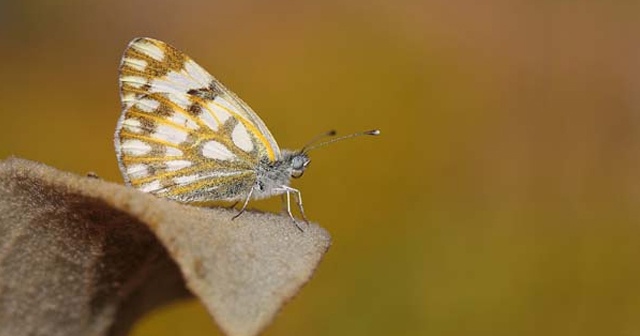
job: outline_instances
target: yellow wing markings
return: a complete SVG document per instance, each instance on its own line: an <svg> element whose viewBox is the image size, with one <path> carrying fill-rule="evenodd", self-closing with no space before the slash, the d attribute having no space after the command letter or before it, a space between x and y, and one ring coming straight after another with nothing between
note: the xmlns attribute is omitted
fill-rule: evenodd
<svg viewBox="0 0 640 336"><path fill-rule="evenodd" d="M131 164L142 163L164 162L169 161L176 160L180 160L180 157L176 156L175 158L171 157L161 156L131 156L123 155L121 159L123 163L127 166Z"/></svg>
<svg viewBox="0 0 640 336"><path fill-rule="evenodd" d="M208 108L206 108L206 104L203 99L199 99L195 96L191 96L199 103L201 107L205 107L210 116L217 122L220 127L222 123L220 120L215 114L215 113ZM194 83L198 83L202 85L202 87L206 87L210 83L202 83L196 78L188 71L187 71L183 64L182 72L192 79ZM202 69L209 78L209 82L213 81L217 82L210 74L206 73L206 70ZM189 60L195 64L199 67L199 65L194 61L187 56L184 63L185 65Z"/></svg>
<svg viewBox="0 0 640 336"><path fill-rule="evenodd" d="M143 142L160 144L168 147L172 147L178 149L182 151L186 149L185 146L181 146L170 142L143 135L136 134L126 131L124 131L120 133L120 137L122 138L135 139L142 140ZM165 160L167 160L166 157Z"/></svg>
<svg viewBox="0 0 640 336"><path fill-rule="evenodd" d="M175 177L194 174L202 170L199 165L193 165L193 166L174 171L167 171L160 173L155 173L154 175L136 179L132 178L130 180L132 184L142 184L156 180L167 180Z"/></svg>
<svg viewBox="0 0 640 336"><path fill-rule="evenodd" d="M140 89L133 89L129 91L143 95L147 96L149 98L154 99L165 105L169 107L170 110L179 113L202 128L209 129L209 127L199 118L195 117L186 110L172 101L171 99L163 95L163 93L151 93L147 91ZM169 92L165 94L170 94Z"/></svg>
<svg viewBox="0 0 640 336"><path fill-rule="evenodd" d="M239 158L251 162L261 159L255 152L248 153L237 148L232 141L231 136L227 130L215 130L210 127L209 117L220 126L223 126L222 119L216 114L214 107L224 111L241 123L253 137L252 141L257 145L257 153L264 151L270 161L274 161L279 150L268 130L262 131L266 128L258 116L243 102L203 68L186 54L172 46L161 41L149 38L139 38L132 41L126 49L120 65L121 92L127 95L127 101L135 106L136 100L128 96L132 94L137 95L136 99L141 99L145 96L161 103L162 109L166 109L181 117L173 121L162 113L143 113L146 111L124 112L140 118L149 118L159 124L166 125L191 134L192 143L187 146L179 147L170 143L150 138L147 141L181 149L193 150L205 140L215 140L222 143ZM220 98L226 100L230 105L220 103L214 100L189 94L185 92L153 92L149 91L149 85L153 86L153 80L167 77L170 71L177 72L205 88L212 85L220 88L215 90ZM199 113L208 113L207 119L204 119L185 104L174 102L173 95L195 104L199 107ZM130 84L121 80L127 76L136 76L147 79L147 85L139 86ZM143 136L130 133L129 137L145 140ZM197 129L185 127L187 124L198 125ZM195 64L196 68L189 70L189 63ZM135 158L134 161L145 162L144 159ZM156 52L145 46L157 48ZM143 65L135 64L144 61ZM178 119L185 119L184 123Z"/></svg>
<svg viewBox="0 0 640 336"><path fill-rule="evenodd" d="M268 156L270 160L275 161L275 154L271 146L265 137L257 128L253 123L240 114L212 100L211 99L211 104L212 103L224 110L228 113L233 116L239 121L253 134L257 137L259 141L263 144L267 151ZM207 104L203 104L203 107L210 111L211 113L215 113L208 106Z"/></svg>
<svg viewBox="0 0 640 336"><path fill-rule="evenodd" d="M200 106L205 108L208 114L213 117L216 122L217 122L219 126L222 126L222 122L220 120L215 114L212 110L207 107L207 104L200 104Z"/></svg>
<svg viewBox="0 0 640 336"><path fill-rule="evenodd" d="M173 71L178 70L182 67L188 56L182 52L161 41L149 38L137 38L130 42L124 53L121 68L127 65L127 59L140 59L146 61L147 65L144 70L150 78L158 77L158 73L165 73L167 68ZM158 50L148 50L147 44L154 46Z"/></svg>
<svg viewBox="0 0 640 336"><path fill-rule="evenodd" d="M202 165L200 164L195 164L189 167L174 171L166 171L159 173L156 172L154 175L140 178L131 178L130 180L132 184L142 184L156 180L161 180L169 181L176 177L192 175L205 171L211 171L211 169L203 170ZM229 172L233 172L238 171L243 172L251 172L250 167L238 167L231 171L222 169L216 170L214 171ZM214 179L217 177L211 177L203 179L206 180L213 178ZM230 177L228 176L219 176L222 177Z"/></svg>
<svg viewBox="0 0 640 336"><path fill-rule="evenodd" d="M158 115L145 112L141 112L130 110L125 114L133 116L150 119L154 121L159 124L163 124L177 129L183 131L187 133L192 133L194 130L183 126L173 122L162 116L158 116Z"/></svg>
<svg viewBox="0 0 640 336"><path fill-rule="evenodd" d="M191 101L198 104L203 111L200 113L208 113L219 126L223 126L220 119L208 104L208 102L225 111L242 123L248 131L256 137L266 150L268 158L273 161L275 159L275 150L265 136L250 119L238 112L212 100L208 100L195 96L188 95ZM129 85L123 89L128 92L144 95L160 102L173 111L180 114L200 127L205 130L212 130L210 131L205 134L219 134L209 127L202 119L195 117L185 109L172 101L167 95L176 93L162 92L150 92L147 90ZM126 69L126 72L138 73L149 79L154 78L154 76L149 77L148 72L140 72L134 69ZM153 119L171 126L178 125L172 124L161 116ZM233 97L223 91L222 98L226 100L230 100L235 103ZM201 83L183 68L181 70L196 82ZM208 77L223 87L217 80L207 73ZM182 127L181 129L191 133L192 131ZM145 53L141 55L149 57ZM141 115L147 116L147 114L141 113ZM209 83L202 83L201 84L206 85ZM152 42L157 45L155 41Z"/></svg>
<svg viewBox="0 0 640 336"><path fill-rule="evenodd" d="M238 151L234 150L234 144L230 141L230 137L224 135L211 129L208 125L204 124L199 118L194 119L188 112L176 104L172 102L168 98L161 100L154 96L148 96L154 99L159 100L164 104L169 105L172 109L174 111L178 112L197 123L201 127L197 129L191 129L175 123L161 115L139 111L128 110L126 113L130 115L148 118L160 123L179 129L193 135L196 140L193 146L196 146L203 142L210 140L214 140L224 144L228 148L238 156L243 156L245 160L251 161L255 161L255 158L242 151ZM221 121L215 116L214 116L219 125ZM197 102L201 106L204 104ZM210 114L213 111L208 110Z"/></svg>
<svg viewBox="0 0 640 336"><path fill-rule="evenodd" d="M264 146L267 150L268 154L270 160L275 160L275 154L271 146L264 135L260 132L253 122L249 120L245 117L238 113L230 109L225 106L214 101L211 102L219 107L223 109L230 114L236 116L238 120L242 122L245 127L258 138L258 139Z"/></svg>
<svg viewBox="0 0 640 336"><path fill-rule="evenodd" d="M195 155L188 153L194 150L200 148L199 144L206 141L213 140L220 142L228 148L238 159L229 161L236 165L240 162L252 162L256 161L256 158L243 151L236 149L228 138L219 136L218 134L212 133L205 137L200 138L195 144L190 144L187 146L178 145L173 143L147 136L133 133L123 130L120 135L120 138L125 139L137 139L147 143L154 143L179 149L184 153L187 152L184 156L189 160L195 163L204 162L216 162L205 158L199 153ZM158 157L140 157L123 155L123 161L125 164L134 163L161 162L171 161L172 159L164 156Z"/></svg>
<svg viewBox="0 0 640 336"><path fill-rule="evenodd" d="M242 157L241 161L252 162L256 162L260 159L255 156L253 156L246 152L242 150L236 148L235 144L232 142L231 138L226 136L220 135L216 133L211 133L210 135L208 134L204 137L198 140L197 144L199 144L210 140L214 140L222 144L237 157Z"/></svg>
<svg viewBox="0 0 640 336"><path fill-rule="evenodd" d="M141 140L147 142L152 142L176 148L184 152L199 148L201 143L211 140L214 140L222 144L230 150L240 161L253 162L258 159L241 150L236 149L234 144L226 137L214 132L208 132L202 136L196 136L197 140L192 144L184 146L147 136L138 134L132 133L123 129L120 134L120 138L132 138ZM132 156L129 160L129 156L124 156L128 158L125 162L132 162L143 163L149 161L167 161L172 160L165 157L142 157ZM200 153L197 155L189 155L190 158L196 157L201 160L205 160Z"/></svg>

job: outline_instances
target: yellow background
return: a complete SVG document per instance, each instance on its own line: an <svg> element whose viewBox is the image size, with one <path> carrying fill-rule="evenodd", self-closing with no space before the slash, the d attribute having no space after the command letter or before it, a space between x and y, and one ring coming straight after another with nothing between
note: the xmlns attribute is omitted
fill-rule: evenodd
<svg viewBox="0 0 640 336"><path fill-rule="evenodd" d="M310 283L286 306L264 335L640 335L640 5L624 2L417 0L389 1L174 1L16 1L0 1L0 157L15 155L81 174L91 170L108 180L121 182L111 138L121 109L117 89L117 69L121 52L134 36L149 36L164 40L186 52L255 108L284 148L296 148L323 131L334 128L343 133L380 127L383 136L352 140L313 152L311 168L294 186L302 189L308 216L332 232L334 244ZM214 335L219 333L199 303L190 301L157 310L135 326L134 335ZM266 209L279 209L278 201L253 204Z"/></svg>

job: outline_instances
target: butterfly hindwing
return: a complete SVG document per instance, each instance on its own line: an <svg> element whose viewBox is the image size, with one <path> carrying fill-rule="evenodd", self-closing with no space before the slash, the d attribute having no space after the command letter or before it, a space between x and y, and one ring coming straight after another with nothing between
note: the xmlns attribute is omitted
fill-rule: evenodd
<svg viewBox="0 0 640 336"><path fill-rule="evenodd" d="M186 202L199 202L220 199L239 199L255 184L255 173L253 169L260 160L275 160L281 155L275 140L259 117L243 102L186 55L163 42L146 38L132 40L123 57L120 70L120 83L123 111L116 130L115 141L120 167L127 183L143 191Z"/></svg>

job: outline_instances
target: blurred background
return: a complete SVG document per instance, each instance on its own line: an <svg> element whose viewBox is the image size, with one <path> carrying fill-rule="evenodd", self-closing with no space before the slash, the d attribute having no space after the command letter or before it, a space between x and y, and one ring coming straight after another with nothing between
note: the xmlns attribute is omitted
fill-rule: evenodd
<svg viewBox="0 0 640 336"><path fill-rule="evenodd" d="M132 37L150 35L182 49L257 110L283 148L298 148L315 135L335 127L341 134L380 127L383 136L352 140L313 152L311 169L293 185L303 191L307 215L330 231L335 242L312 280L282 311L266 335L640 335L640 39L640 2L559 2L487 0L315 1L130 1L0 1L0 158L15 155L81 174L92 171L109 181L122 183L111 140L120 111L116 74L122 51ZM196 300L177 303L151 313L136 326L132 335L219 335L204 309ZM279 210L278 200L252 204L257 208Z"/></svg>

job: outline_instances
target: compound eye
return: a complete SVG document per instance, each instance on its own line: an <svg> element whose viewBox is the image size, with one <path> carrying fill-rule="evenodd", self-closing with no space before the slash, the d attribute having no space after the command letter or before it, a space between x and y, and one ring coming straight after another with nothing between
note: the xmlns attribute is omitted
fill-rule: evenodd
<svg viewBox="0 0 640 336"><path fill-rule="evenodd" d="M299 178L303 175L304 171L302 170L294 170L293 172L292 170L291 176L294 178Z"/></svg>
<svg viewBox="0 0 640 336"><path fill-rule="evenodd" d="M305 161L300 157L294 157L292 163L292 167L293 169L298 170L302 169L304 166Z"/></svg>

